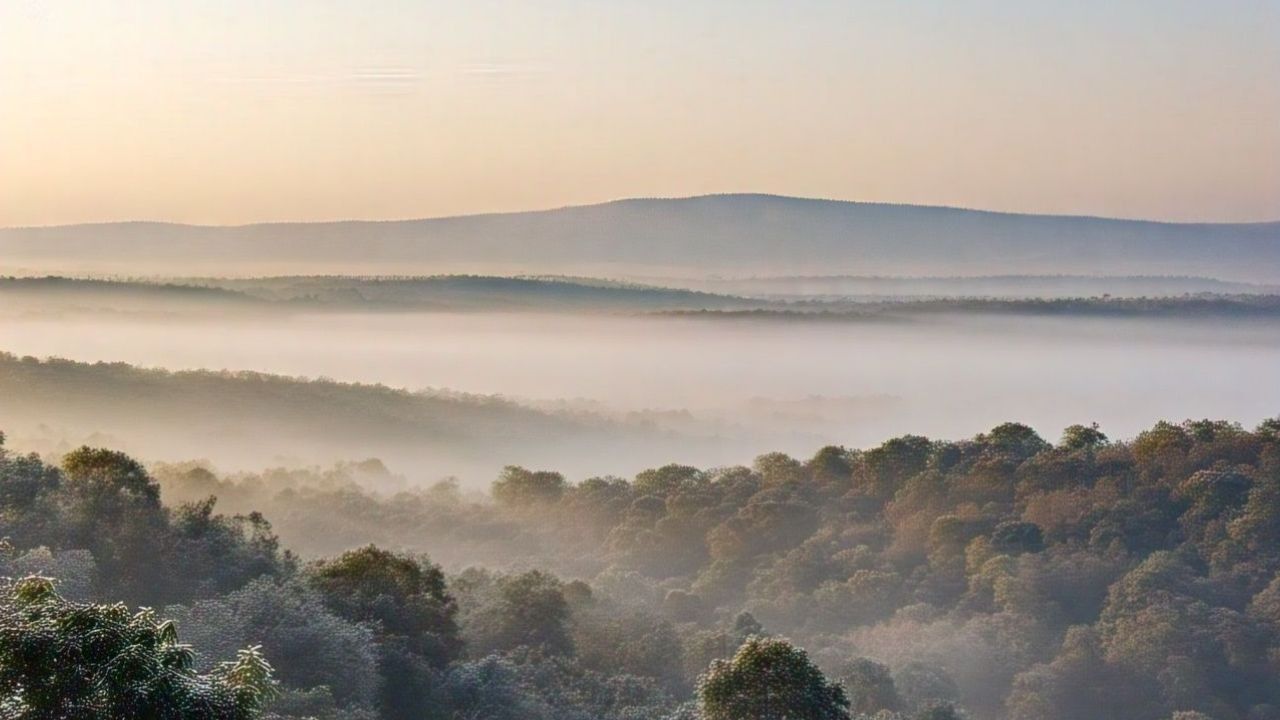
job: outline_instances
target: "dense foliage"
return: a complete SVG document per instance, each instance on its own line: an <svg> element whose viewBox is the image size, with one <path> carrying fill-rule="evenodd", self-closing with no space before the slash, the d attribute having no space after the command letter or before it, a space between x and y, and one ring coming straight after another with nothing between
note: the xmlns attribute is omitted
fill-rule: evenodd
<svg viewBox="0 0 1280 720"><path fill-rule="evenodd" d="M248 720L259 717L259 711L274 691L271 668L254 648L240 651L235 662L224 662L203 676L193 670L195 657L189 647L178 643L174 623L160 620L149 610L134 612L121 604L103 605L70 602L59 596L48 578L31 577L6 585L0 600L0 717L17 720L45 720L81 718L146 718L156 720Z"/></svg>
<svg viewBox="0 0 1280 720"><path fill-rule="evenodd" d="M118 453L82 448L53 468L38 458L0 453L0 532L9 537L0 572L57 576L64 593L161 606L203 654L218 658L254 643L277 669L283 692L269 707L277 716L331 718L719 718L988 718L1070 720L1091 718L1261 720L1280 717L1280 420L1249 431L1227 422L1160 423L1128 442L1112 442L1095 426L1073 426L1055 445L1013 422L959 443L906 435L865 451L825 448L806 461L769 453L749 467L703 469L671 464L627 479L593 478L574 484L554 472L509 468L496 482L492 497L467 496L453 484L383 495L359 487L357 481L393 486L384 467L366 464L223 478L199 464L146 469ZM281 542L316 560L303 562L280 549ZM768 703L791 696L786 715ZM751 693L778 684L757 702Z"/></svg>
<svg viewBox="0 0 1280 720"><path fill-rule="evenodd" d="M699 684L702 717L706 720L778 720L784 718L802 718L816 720L847 720L849 702L840 686L824 677L820 670L812 664L804 653L783 640L753 637L745 641L731 660L716 660Z"/></svg>

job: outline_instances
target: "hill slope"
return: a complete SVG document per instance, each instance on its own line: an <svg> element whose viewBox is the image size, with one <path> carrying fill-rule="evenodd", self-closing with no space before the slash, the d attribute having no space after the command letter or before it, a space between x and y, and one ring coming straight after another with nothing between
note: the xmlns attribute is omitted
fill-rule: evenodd
<svg viewBox="0 0 1280 720"><path fill-rule="evenodd" d="M413 392L384 386L296 378L250 372L158 370L117 363L85 363L59 359L22 358L0 351L0 427L13 435L36 435L78 444L104 430L113 434L109 441L149 459L179 460L203 454L223 466L259 466L285 459L308 463L377 456L416 478L438 478L452 473L487 482L503 464L547 462L563 456L604 454L657 438L646 429L622 425L591 414L546 412L497 397L438 391Z"/></svg>
<svg viewBox="0 0 1280 720"><path fill-rule="evenodd" d="M755 195L720 195L681 199L630 200L545 211L384 222L291 223L214 227L151 223L128 223L0 230L0 263L9 268L77 272L260 274L265 272L422 273L457 272L622 274L632 272L658 272L694 276L717 274L893 274L897 275L1076 274L1205 275L1234 280L1280 282L1280 223L1232 224L1180 224L1081 217L1022 215L939 207L873 204Z"/></svg>
<svg viewBox="0 0 1280 720"><path fill-rule="evenodd" d="M496 310L637 312L658 310L741 309L761 307L763 302L693 290L622 284L588 279L571 279L443 275L427 277L377 277L305 276L225 279L197 278L158 282L55 277L0 277L0 318L8 309L47 312L70 308L162 311L204 309L224 313L234 309L253 310L434 310L439 311Z"/></svg>

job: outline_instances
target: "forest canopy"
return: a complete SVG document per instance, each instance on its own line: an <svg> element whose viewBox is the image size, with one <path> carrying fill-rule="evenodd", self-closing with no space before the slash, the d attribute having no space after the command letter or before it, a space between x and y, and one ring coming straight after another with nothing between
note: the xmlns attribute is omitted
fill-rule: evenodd
<svg viewBox="0 0 1280 720"><path fill-rule="evenodd" d="M826 446L806 460L771 452L742 467L661 466L635 475L570 481L553 470L508 467L487 495L468 494L449 484L377 493L359 484L388 470L368 464L223 476L197 463L149 467L109 449L81 448L52 463L0 448L0 576L54 578L47 589L23 579L13 597L42 598L49 618L74 606L108 621L115 606L158 608L137 632L159 632L156 648L172 642L165 619L194 650L184 678L220 678L238 651L254 646L274 675L263 711L272 717L365 720L380 718L804 718L1179 719L1258 720L1280 716L1280 419L1249 430L1227 421L1158 422L1132 440L1114 441L1095 425L1072 426L1054 443L1015 422L960 442L906 435L860 451ZM1 604L0 653L8 652L31 612L13 598ZM6 703L26 702L10 684Z"/></svg>

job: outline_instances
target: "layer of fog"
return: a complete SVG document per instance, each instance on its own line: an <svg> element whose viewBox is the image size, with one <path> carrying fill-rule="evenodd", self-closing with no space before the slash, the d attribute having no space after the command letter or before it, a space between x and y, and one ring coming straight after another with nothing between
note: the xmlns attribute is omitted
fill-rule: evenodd
<svg viewBox="0 0 1280 720"><path fill-rule="evenodd" d="M85 361L121 361L148 367L232 369L502 395L540 407L586 409L615 418L648 421L674 431L664 443L649 443L629 456L567 457L554 467L580 474L624 474L672 461L705 466L749 461L756 454L777 449L805 457L825 443L864 447L905 432L947 438L967 437L1007 420L1025 421L1052 440L1067 424L1096 421L1114 437L1130 437L1159 419L1226 418L1250 425L1280 412L1280 326L1266 322L1239 324L1160 321L945 317L935 321L838 323L510 314L333 314L226 318L99 316L37 317L9 315L0 326L0 349L21 355L56 356ZM243 460L206 445L205 456L224 467L240 467ZM128 427L102 428L127 441ZM468 485L486 484L491 477L464 477ZM337 457L298 458L326 463ZM409 448L394 461L413 457Z"/></svg>

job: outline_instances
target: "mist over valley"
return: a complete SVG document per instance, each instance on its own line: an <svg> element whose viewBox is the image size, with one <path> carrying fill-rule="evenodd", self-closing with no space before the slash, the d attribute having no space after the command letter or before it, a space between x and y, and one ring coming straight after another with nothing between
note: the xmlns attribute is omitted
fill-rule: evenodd
<svg viewBox="0 0 1280 720"><path fill-rule="evenodd" d="M467 487L482 488L507 464L553 467L574 477L633 473L672 460L707 468L743 462L766 448L804 456L825 445L869 446L906 432L961 439L1013 417L1052 437L1071 424L1096 421L1117 437L1130 437L1163 417L1233 417L1250 424L1270 416L1280 391L1280 302L1267 295L1171 295L1164 298L993 299L984 297L882 301L753 298L595 280L443 276L423 279L279 278L233 280L104 281L45 278L0 280L0 347L9 353L0 404L11 438L30 438L35 448L66 448L102 432L141 457L172 462L200 456L225 469L249 470L277 462L316 464L373 457L422 484L457 475ZM139 370L92 366L99 361L175 371L215 371L223 374L164 376ZM16 357L64 358L81 364L35 366ZM355 383L360 386L323 385L305 379ZM353 405L335 406L339 390ZM249 380L243 371L272 375ZM466 414L482 408L486 421Z"/></svg>
<svg viewBox="0 0 1280 720"><path fill-rule="evenodd" d="M1280 5L1273 0L1225 2L584 2L12 1L0 3L0 720L1280 720Z"/></svg>

